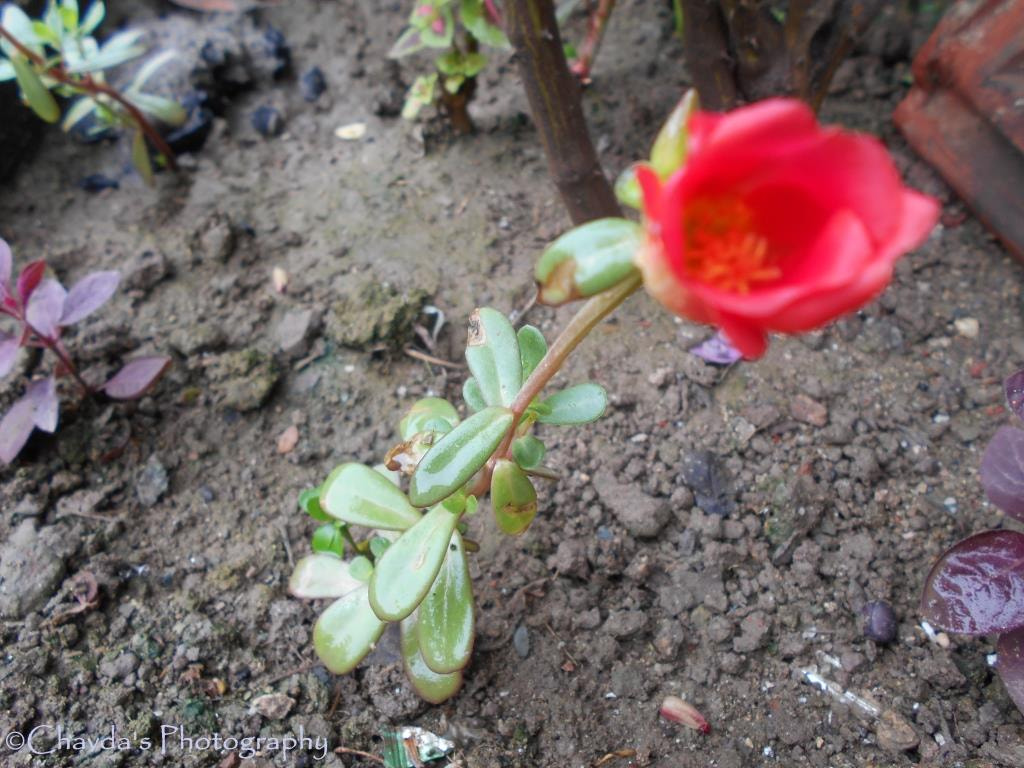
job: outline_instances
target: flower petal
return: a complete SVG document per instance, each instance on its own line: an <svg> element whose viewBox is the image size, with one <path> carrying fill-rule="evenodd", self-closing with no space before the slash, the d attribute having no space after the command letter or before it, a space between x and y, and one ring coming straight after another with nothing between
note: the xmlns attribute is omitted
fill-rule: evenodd
<svg viewBox="0 0 1024 768"><path fill-rule="evenodd" d="M765 353L768 344L767 333L756 324L751 323L744 318L725 313L719 316L716 323L731 344L748 360L758 359Z"/></svg>

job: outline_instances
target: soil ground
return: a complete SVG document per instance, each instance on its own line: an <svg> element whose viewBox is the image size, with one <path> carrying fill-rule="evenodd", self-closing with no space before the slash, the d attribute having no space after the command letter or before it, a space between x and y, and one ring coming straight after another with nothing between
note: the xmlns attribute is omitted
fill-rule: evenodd
<svg viewBox="0 0 1024 768"><path fill-rule="evenodd" d="M479 133L456 138L439 119L415 126L391 115L414 68L385 60L408 9L361 0L295 1L261 11L256 21L281 29L292 50L292 73L233 95L204 149L149 189L127 172L123 145L83 147L55 130L0 196L0 231L20 263L45 256L66 283L97 267L123 270L124 288L68 341L96 378L135 352L171 352L175 366L152 395L132 406L77 406L69 391L57 439L36 436L16 465L0 471L3 601L0 732L58 725L75 737L128 737L132 748L76 747L36 756L2 747L2 765L232 766L235 759L210 747L186 749L175 731L161 755L161 728L179 727L191 738L309 735L379 754L382 727L416 724L455 741L454 764L471 768L701 767L1024 766L1024 723L988 664L992 640L925 635L916 608L923 577L941 550L970 532L1005 523L978 490L977 467L986 439L1005 421L1000 380L1023 363L1021 270L907 148L888 120L905 87L906 53L883 38L844 67L822 116L882 136L911 184L944 198L944 226L899 266L894 284L878 302L821 333L775 340L764 360L721 370L685 351L711 332L676 320L637 295L573 357L561 381L592 377L610 391L611 412L593 427L548 431L550 455L565 477L542 491L542 514L523 538L501 538L485 511L472 520L479 641L462 693L443 706L425 706L409 691L388 640L354 675L335 679L315 663L308 636L321 607L291 599L285 589L292 561L306 553L314 523L296 510L296 497L343 461L376 462L394 442L397 419L421 395L459 393L463 374L404 356L410 325L446 318L432 354L460 361L467 316L477 304L518 311L531 295L531 265L540 247L567 227L510 62L499 56L484 78L472 110ZM640 155L686 81L667 8L632 0L617 9L585 101L593 135L610 174ZM896 642L880 646L864 637L860 610L870 600L888 600L900 619ZM658 720L658 706L666 694L683 695L713 726L709 736ZM264 750L249 765L375 765L355 757ZM253 130L248 115L260 104L275 104L286 119L284 134L267 140ZM302 100L295 77L314 64L324 70L329 90L315 105ZM527 318L553 337L572 311L533 308ZM120 177L121 188L90 195L75 184L96 171ZM868 702L857 707L808 682L809 671ZM219 21L176 10L199 40ZM95 579L97 604L77 614L75 593ZM4 408L20 393L23 377L11 376L0 391ZM276 712L253 700L282 693L294 702ZM295 449L280 454L278 439L292 425L299 431ZM365 136L341 141L334 129L361 121ZM131 20L153 24L157 6L139 4ZM290 275L286 293L271 286L275 266ZM279 343L287 314L300 339ZM26 357L19 374L41 364ZM918 43L922 29L901 30Z"/></svg>

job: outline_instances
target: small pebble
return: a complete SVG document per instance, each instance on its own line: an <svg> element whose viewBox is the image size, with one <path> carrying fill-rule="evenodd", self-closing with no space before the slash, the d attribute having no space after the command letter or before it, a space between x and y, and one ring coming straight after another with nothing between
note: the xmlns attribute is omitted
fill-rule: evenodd
<svg viewBox="0 0 1024 768"><path fill-rule="evenodd" d="M881 644L892 643L897 637L897 621L891 606L887 601L873 601L864 606L862 613L864 618L863 631L867 638Z"/></svg>
<svg viewBox="0 0 1024 768"><path fill-rule="evenodd" d="M273 107L264 105L259 107L253 111L250 118L253 128L264 137L275 137L281 134L284 128L284 120L279 111Z"/></svg>
<svg viewBox="0 0 1024 768"><path fill-rule="evenodd" d="M92 174L83 178L78 182L78 186L85 191L93 193L102 191L108 189L119 189L119 181L103 174Z"/></svg>
<svg viewBox="0 0 1024 768"><path fill-rule="evenodd" d="M323 73L319 67L314 66L306 71L300 78L300 91L305 101L310 102L316 102L326 89L326 82Z"/></svg>
<svg viewBox="0 0 1024 768"><path fill-rule="evenodd" d="M367 127L365 123L359 122L340 126L334 131L337 138L348 141L358 140L365 136Z"/></svg>
<svg viewBox="0 0 1024 768"><path fill-rule="evenodd" d="M965 317L954 320L954 326L958 334L968 339L975 339L979 334L980 329L979 322L976 318L970 317Z"/></svg>
<svg viewBox="0 0 1024 768"><path fill-rule="evenodd" d="M513 636L513 645L516 652L520 658L525 659L529 656L531 650L529 632L526 626L521 624L516 629Z"/></svg>

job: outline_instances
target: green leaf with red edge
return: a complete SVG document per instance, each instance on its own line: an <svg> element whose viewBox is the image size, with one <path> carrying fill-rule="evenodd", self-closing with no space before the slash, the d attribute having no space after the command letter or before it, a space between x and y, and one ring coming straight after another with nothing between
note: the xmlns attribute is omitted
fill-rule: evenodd
<svg viewBox="0 0 1024 768"><path fill-rule="evenodd" d="M542 253L535 268L535 277L539 285L539 299L543 304L556 305L597 294L614 286L635 272L634 256L645 240L644 230L639 224L623 218L609 217L588 222L565 233L550 244Z"/></svg>
<svg viewBox="0 0 1024 768"><path fill-rule="evenodd" d="M567 388L548 397L540 404L549 410L539 412L538 421L545 424L562 425L579 425L594 421L602 416L607 407L607 395L603 387L595 383L589 382Z"/></svg>
<svg viewBox="0 0 1024 768"><path fill-rule="evenodd" d="M421 698L433 704L439 704L455 695L463 684L463 674L461 670L452 673L442 674L433 671L426 663L419 650L417 623L417 614L412 614L401 622L400 628L401 636L401 651L406 674L414 689Z"/></svg>
<svg viewBox="0 0 1024 768"><path fill-rule="evenodd" d="M992 530L973 535L957 543L942 555L926 578L921 603L921 612L930 623L946 631L973 635L1005 632L1024 625L1024 533L1005 530Z"/></svg>

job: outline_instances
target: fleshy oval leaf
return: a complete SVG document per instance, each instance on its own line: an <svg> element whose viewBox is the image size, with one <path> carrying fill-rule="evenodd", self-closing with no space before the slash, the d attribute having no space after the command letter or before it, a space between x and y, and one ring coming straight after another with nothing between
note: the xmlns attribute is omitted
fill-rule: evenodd
<svg viewBox="0 0 1024 768"><path fill-rule="evenodd" d="M526 435L513 441L512 446L512 453L518 465L525 470L533 469L541 464L546 452L546 447L542 441L532 435Z"/></svg>
<svg viewBox="0 0 1024 768"><path fill-rule="evenodd" d="M474 412L480 411L487 407L487 404L480 389L479 383L472 376L464 382L463 389L463 398L469 408Z"/></svg>
<svg viewBox="0 0 1024 768"><path fill-rule="evenodd" d="M299 560L289 581L288 592L295 597L307 599L339 598L364 585L350 574L348 563L334 555L322 553L309 555Z"/></svg>
<svg viewBox="0 0 1024 768"><path fill-rule="evenodd" d="M921 604L921 612L929 622L946 631L972 635L1004 632L1024 625L1024 534L1005 530L993 530L974 535L957 543L942 555L926 578Z"/></svg>
<svg viewBox="0 0 1024 768"><path fill-rule="evenodd" d="M446 433L459 422L458 413L452 404L441 398L429 397L418 400L410 409L399 424L399 433L402 440L408 440L417 434L426 431Z"/></svg>
<svg viewBox="0 0 1024 768"><path fill-rule="evenodd" d="M543 401L542 405L547 406L548 410L540 412L538 419L541 423L557 425L576 425L588 423L596 420L602 416L607 406L607 395L603 387L595 383L589 382L570 387L554 394Z"/></svg>
<svg viewBox="0 0 1024 768"><path fill-rule="evenodd" d="M636 210L641 210L643 203L643 199L641 190L636 175L637 164L633 164L623 170L616 180L614 186L614 192L620 203Z"/></svg>
<svg viewBox="0 0 1024 768"><path fill-rule="evenodd" d="M483 307L474 311L470 318L466 354L467 363L479 387L485 401L489 406L510 405L522 387L522 365L516 332L505 315L491 308Z"/></svg>
<svg viewBox="0 0 1024 768"><path fill-rule="evenodd" d="M400 642L404 668L411 685L420 697L433 704L440 704L455 695L461 687L464 678L461 670L452 673L442 674L435 672L426 664L419 650L417 624L417 615L413 614L401 622L400 629L401 638Z"/></svg>
<svg viewBox="0 0 1024 768"><path fill-rule="evenodd" d="M1020 710L1024 713L1024 625L1015 630L1002 634L999 639L997 646L997 660L996 669L1011 698Z"/></svg>
<svg viewBox="0 0 1024 768"><path fill-rule="evenodd" d="M319 526L314 532L311 539L311 546L314 553L321 553L332 554L338 557L343 557L345 553L345 543L340 531L336 522L332 521Z"/></svg>
<svg viewBox="0 0 1024 768"><path fill-rule="evenodd" d="M517 332L522 369L522 377L524 381L530 376L547 352L547 343L539 329L531 325L524 325Z"/></svg>
<svg viewBox="0 0 1024 768"><path fill-rule="evenodd" d="M1003 425L995 434L985 449L980 468L980 479L989 501L1015 519L1024 522L1024 430Z"/></svg>
<svg viewBox="0 0 1024 768"><path fill-rule="evenodd" d="M370 467L356 463L346 463L334 469L323 484L320 496L320 507L328 514L347 523L373 528L392 530L405 530L414 525L421 518L420 514L409 502L401 491L387 478Z"/></svg>
<svg viewBox="0 0 1024 768"><path fill-rule="evenodd" d="M484 465L513 423L514 415L509 409L500 407L488 407L468 418L439 440L425 455L411 477L409 496L411 503L422 508L437 503L453 493L471 478L474 473Z"/></svg>
<svg viewBox="0 0 1024 768"><path fill-rule="evenodd" d="M419 650L427 666L437 673L452 673L465 667L469 662L473 649L475 619L472 586L468 563L461 535L457 531L452 534L444 562L432 586L418 609L418 631Z"/></svg>
<svg viewBox="0 0 1024 768"><path fill-rule="evenodd" d="M535 274L539 287L539 299L543 304L556 305L577 299L592 296L613 286L635 272L634 255L644 242L644 229L639 224L623 218L604 218L589 222L573 229L559 237L546 248L537 263Z"/></svg>
<svg viewBox="0 0 1024 768"><path fill-rule="evenodd" d="M385 621L400 621L412 613L423 600L434 582L445 558L449 541L460 517L439 505L434 507L390 546L378 560L370 580L369 598L375 614Z"/></svg>
<svg viewBox="0 0 1024 768"><path fill-rule="evenodd" d="M319 487L302 491L299 496L298 503L299 507L315 520L322 522L329 522L335 519L324 512L320 506L319 499L321 491Z"/></svg>
<svg viewBox="0 0 1024 768"><path fill-rule="evenodd" d="M108 301L115 292L120 281L120 275L118 271L110 270L91 273L80 280L68 292L63 304L63 311L60 321L61 326L65 326L78 322L86 317Z"/></svg>
<svg viewBox="0 0 1024 768"><path fill-rule="evenodd" d="M496 522L500 530L509 535L519 535L527 529L537 514L536 491L530 479L522 469L514 462L502 459L496 462L491 481L491 499Z"/></svg>
<svg viewBox="0 0 1024 768"><path fill-rule="evenodd" d="M386 626L376 615L369 605L367 585L363 585L335 601L321 615L314 626L313 641L315 651L328 670L336 674L345 674L355 668L370 651L381 636Z"/></svg>

